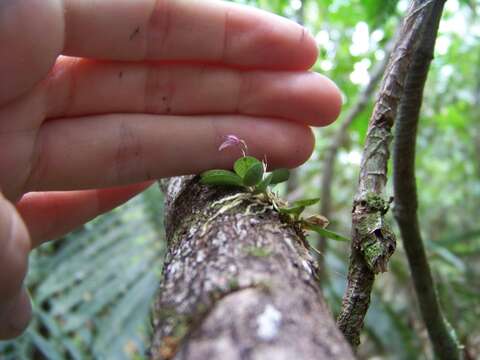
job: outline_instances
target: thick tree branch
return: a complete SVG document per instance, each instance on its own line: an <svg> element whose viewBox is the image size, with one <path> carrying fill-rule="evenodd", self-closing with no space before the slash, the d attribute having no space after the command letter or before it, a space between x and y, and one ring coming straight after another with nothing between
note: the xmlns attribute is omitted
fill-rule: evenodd
<svg viewBox="0 0 480 360"><path fill-rule="evenodd" d="M396 119L393 155L393 176L395 201L394 214L399 226L422 316L426 326L437 359L460 359L459 345L445 320L441 310L421 236L417 213L417 197L415 175L415 150L417 129L424 88L433 54L440 20L445 1L436 1L420 46L415 55L405 83L404 95L401 101Z"/></svg>
<svg viewBox="0 0 480 360"><path fill-rule="evenodd" d="M395 238L384 219L390 203L385 198L385 188L387 180L387 165L389 158L389 146L392 138L391 131L400 101L403 95L405 80L414 55L418 48L424 30L430 18L436 0L412 0L406 16L404 20L385 74L369 125L361 164L358 188L353 202L352 219L352 239L348 281L342 304L342 309L338 319L338 325L350 343L355 347L360 343L359 336L368 307L375 274L386 271L388 261L395 248Z"/></svg>
<svg viewBox="0 0 480 360"><path fill-rule="evenodd" d="M197 178L175 178L162 186L166 191L166 228L169 247L161 286L154 309L154 334L151 351L151 359L235 360L240 359L302 359L309 360L332 359L354 359L351 350L336 326L320 292L316 275L316 267L305 246L303 235L296 227L282 222L278 213L267 203L263 203L250 194L198 185Z"/></svg>

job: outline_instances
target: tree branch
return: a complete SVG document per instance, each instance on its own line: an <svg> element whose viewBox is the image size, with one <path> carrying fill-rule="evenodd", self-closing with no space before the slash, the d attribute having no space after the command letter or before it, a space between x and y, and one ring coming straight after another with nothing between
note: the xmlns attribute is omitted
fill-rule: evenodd
<svg viewBox="0 0 480 360"><path fill-rule="evenodd" d="M216 360L255 359L300 359L304 360L337 359L353 360L351 349L338 330L321 294L316 275L316 267L305 246L302 232L294 226L282 222L278 213L267 203L263 203L248 193L214 187L201 186L195 178L175 178L163 183L166 194L166 225L168 252L163 272L163 279L154 308L154 331L150 359Z"/></svg>
<svg viewBox="0 0 480 360"><path fill-rule="evenodd" d="M334 136L331 146L327 150L322 171L321 186L322 191L321 198L321 214L328 218L331 211L331 188L336 159L338 152L345 144L347 137L349 127L357 117L366 107L381 78L384 73L391 54L391 43L387 47L384 59L378 62L372 70L370 76L370 81L360 92L355 103L350 108L344 116L340 127Z"/></svg>
<svg viewBox="0 0 480 360"><path fill-rule="evenodd" d="M426 326L437 359L460 359L459 344L446 322L441 310L421 236L417 213L417 196L415 176L415 158L416 136L424 88L433 54L440 20L445 0L435 1L434 7L420 45L419 50L415 53L412 64L407 76L404 92L399 108L394 131L395 137L393 152L393 177L395 201L394 214L399 226L422 316Z"/></svg>
<svg viewBox="0 0 480 360"><path fill-rule="evenodd" d="M378 62L372 70L370 76L370 81L360 92L354 104L350 108L341 121L341 126L335 134L332 143L327 150L323 164L321 178L320 213L329 219L331 218L332 189L333 177L335 169L336 161L339 150L344 146L347 139L348 129L351 124L366 107L382 76L385 71L393 46L393 41L386 46L385 58ZM327 239L320 237L319 242L319 251L325 256L326 251ZM319 259L320 277L322 278L325 271L322 259Z"/></svg>
<svg viewBox="0 0 480 360"><path fill-rule="evenodd" d="M338 319L338 324L348 341L355 347L360 343L360 334L368 307L375 274L386 271L388 261L396 248L395 238L385 221L384 217L389 207L389 202L385 198L385 188L387 180L387 165L389 158L389 147L392 138L391 131L400 101L403 95L405 80L414 55L418 48L422 35L436 2L435 0L412 0L400 31L380 89L369 124L361 165L358 187L353 203L352 218L352 239L348 281L342 304L342 309Z"/></svg>

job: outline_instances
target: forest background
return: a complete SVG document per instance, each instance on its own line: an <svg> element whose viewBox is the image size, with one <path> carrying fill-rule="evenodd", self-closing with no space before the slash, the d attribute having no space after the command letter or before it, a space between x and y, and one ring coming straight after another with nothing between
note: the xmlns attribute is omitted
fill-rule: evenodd
<svg viewBox="0 0 480 360"><path fill-rule="evenodd" d="M92 221L63 239L41 246L31 258L27 282L34 302L34 321L23 336L13 341L0 343L0 359L98 359L142 359L149 344L149 310L161 273L161 260L165 250L163 224L162 195L157 186L121 207ZM480 223L480 65L480 2L476 0L447 0L425 90L417 140L416 168L420 226L442 307L447 319L472 358L480 353ZM331 221L330 229L348 236L351 224L351 205L357 183L363 145L379 79L395 32L408 5L406 0L260 0L256 1L237 1L262 8L303 23L315 36L321 53L313 70L331 77L343 91L344 103L342 115L334 125L316 130L316 149L310 161L295 172L288 184L278 190L288 199L321 197L321 210ZM400 241L387 272L377 277L358 355L360 359L433 359L427 334L420 315L403 247ZM326 246L321 246L322 289L334 315L339 312L347 276L349 244L327 240ZM330 198L325 205L325 173L329 166L332 146L337 147ZM391 214L386 217L398 235L398 230ZM319 246L318 239L311 235L312 245ZM345 132L338 143L340 130ZM363 93L368 101L362 103ZM350 119L353 109L358 109Z"/></svg>

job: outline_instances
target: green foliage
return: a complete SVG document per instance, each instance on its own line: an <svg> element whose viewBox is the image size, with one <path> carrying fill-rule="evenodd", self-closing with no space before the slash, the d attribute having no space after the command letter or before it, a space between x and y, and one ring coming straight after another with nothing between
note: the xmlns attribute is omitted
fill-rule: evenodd
<svg viewBox="0 0 480 360"><path fill-rule="evenodd" d="M240 158L234 163L234 170L237 175L242 178L244 178L247 172L252 166L257 165L262 165L261 161L260 161L254 157L248 156L244 156Z"/></svg>
<svg viewBox="0 0 480 360"><path fill-rule="evenodd" d="M272 184L272 180L274 176L273 172L269 174L267 174L261 182L256 186L255 193L265 193L267 190L268 186Z"/></svg>
<svg viewBox="0 0 480 360"><path fill-rule="evenodd" d="M227 170L210 170L206 171L201 174L201 183L206 185L223 186L232 186L244 187L251 190L253 194L264 193L269 200L273 203L275 208L286 218L288 222L297 224L305 230L310 230L315 232L326 238L338 241L348 241L349 239L337 233L324 229L328 223L328 219L323 227L319 225L302 218L301 215L307 207L317 204L320 200L319 198L309 199L304 199L293 202L291 206L287 206L279 205L276 201L267 191L269 185L275 185L288 180L290 173L288 169L278 169L269 174L264 177L265 164L254 157L248 156L243 156L234 162L234 169L235 173Z"/></svg>
<svg viewBox="0 0 480 360"><path fill-rule="evenodd" d="M367 15L365 20L372 24L373 27L377 27L382 25L390 17L396 15L397 7L399 0L389 0L385 1L371 0L361 0L361 3L365 9Z"/></svg>
<svg viewBox="0 0 480 360"><path fill-rule="evenodd" d="M301 217L300 216L302 213L306 208L305 206L293 206L291 207L283 207L279 209L280 212L285 214L292 215L295 220L297 220Z"/></svg>
<svg viewBox="0 0 480 360"><path fill-rule="evenodd" d="M480 289L480 235L477 220L480 216L480 95L480 47L478 26L479 0L448 0L440 29L435 58L432 63L422 108L422 117L418 132L416 161L420 223L430 262L438 288L441 303L448 319L457 330L460 341L466 343L470 354L480 354L480 332L478 328ZM352 80L357 68L364 62L369 72L383 55L385 45L392 36L409 1L344 0L304 0L304 23L318 40L320 58L313 69L330 77L338 84L344 95L344 114L354 105L359 91L364 84ZM411 291L411 279L403 251L400 244L390 262L389 273L377 278L376 290L366 321L366 333L359 351L359 358L406 359L432 359L421 318L416 309L416 300ZM358 178L359 163L374 99L373 95L367 107L354 121L350 127L344 145L339 154L334 176L331 222L331 228L347 234L351 224L350 215L354 186ZM343 242L328 242L328 250L321 254L328 276L321 284L332 310L338 311L347 275L348 251ZM316 130L317 140L316 149L311 160L299 170L300 193L306 196L319 196L319 175L322 171L324 157L342 120L340 116L340 121L326 128ZM361 23L368 26L368 44L362 52L352 51L353 36ZM298 14L286 6L281 13L297 19Z"/></svg>
<svg viewBox="0 0 480 360"><path fill-rule="evenodd" d="M317 233L323 237L337 241L349 242L351 240L350 239L343 236L332 231L326 229L318 225L306 222L304 226L305 226L306 229L311 230Z"/></svg>
<svg viewBox="0 0 480 360"><path fill-rule="evenodd" d="M314 198L312 199L304 199L293 202L292 206L293 205L295 207L305 207L312 206L316 204L320 201L320 198Z"/></svg>
<svg viewBox="0 0 480 360"><path fill-rule="evenodd" d="M56 359L131 359L144 354L149 344L149 309L159 280L164 248L162 222L160 218L163 199L156 186L112 212L99 217L65 238L42 246L32 254L27 284L33 299L34 320L24 335L14 341L0 342L0 359L31 359L35 358Z"/></svg>
<svg viewBox="0 0 480 360"><path fill-rule="evenodd" d="M141 196L125 207L98 219L58 243L47 245L36 251L31 260L28 282L34 301L35 318L27 333L16 341L0 342L0 359L10 360L38 358L59 359L142 359L147 342L147 307L156 286L159 257L163 250L156 234L162 230L160 202L150 196ZM480 334L478 323L480 316L480 231L477 220L480 216L480 95L480 48L478 24L479 2L475 0L449 0L440 31L436 54L429 76L418 135L416 160L420 224L443 310L473 358L480 352ZM365 84L355 75L370 71L383 55L385 45L393 35L407 1L353 0L304 0L303 18L297 7L299 2L282 0L240 0L235 2L256 6L303 22L318 40L320 57L313 69L330 77L339 85L344 97L344 114L355 104L359 91ZM388 273L377 278L374 295L366 320L366 329L358 355L360 359L433 359L411 287L411 279L401 244L392 258ZM335 167L330 229L346 234L350 229L350 214L354 187L358 178L359 160L375 96L371 97L367 108L353 121ZM348 250L345 242L331 241L322 253L326 275L321 284L332 311L338 312L347 276ZM335 125L316 130L317 142L312 159L298 171L300 187L286 197L319 197L319 176L322 172L324 157L341 122L341 118ZM292 202L290 206L280 211L299 219L308 211L317 212L315 206ZM274 172L263 176L253 191L262 194L276 183ZM367 29L363 51L353 51L353 42L362 27ZM236 169L229 176L234 179L228 186L246 187ZM264 253L253 250L252 255ZM282 180L278 188L282 191Z"/></svg>
<svg viewBox="0 0 480 360"><path fill-rule="evenodd" d="M227 186L235 186L249 189L254 193L262 193L267 191L268 186L278 184L287 181L289 177L289 169L278 169L268 174L265 173L266 164L252 156L244 156L236 160L233 167L235 172L225 170L217 169L205 171L201 175L201 183L206 185Z"/></svg>
<svg viewBox="0 0 480 360"><path fill-rule="evenodd" d="M232 186L237 186L239 187L244 186L242 178L236 174L230 171L218 169L219 170L210 170L203 173L202 176L201 182L206 185L211 185Z"/></svg>
<svg viewBox="0 0 480 360"><path fill-rule="evenodd" d="M329 230L324 229L328 224L328 220L324 217L320 215L314 216L307 218L302 218L301 215L305 211L307 207L317 204L320 200L318 197L313 199L306 199L300 200L293 202L290 207L279 207L279 212L285 215L290 217L292 222L297 223L302 229L307 230L313 231L325 238L331 239L337 241L348 241L351 240L341 235Z"/></svg>
<svg viewBox="0 0 480 360"><path fill-rule="evenodd" d="M312 206L319 202L321 198L315 198L313 199L304 199L293 202L290 207L283 207L278 210L283 213L288 214L293 216L295 220L299 220L300 216L305 210L308 206Z"/></svg>
<svg viewBox="0 0 480 360"><path fill-rule="evenodd" d="M288 169L280 168L282 169L277 169L272 172L272 177L269 183L273 185L276 184L282 183L288 181L288 180L290 176L290 172Z"/></svg>
<svg viewBox="0 0 480 360"><path fill-rule="evenodd" d="M263 179L264 171L264 165L261 163L256 163L249 167L243 177L243 184L248 187L251 186L255 186L260 183Z"/></svg>

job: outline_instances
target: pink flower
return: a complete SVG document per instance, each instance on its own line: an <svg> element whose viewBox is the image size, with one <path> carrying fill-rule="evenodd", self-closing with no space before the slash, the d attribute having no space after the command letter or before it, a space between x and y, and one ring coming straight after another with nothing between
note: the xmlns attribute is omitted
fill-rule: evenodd
<svg viewBox="0 0 480 360"><path fill-rule="evenodd" d="M243 156L246 156L246 151L247 153L248 148L245 141L241 139L234 135L227 135L224 137L224 141L219 147L218 151L221 151L225 149L233 146L237 146L241 149Z"/></svg>

